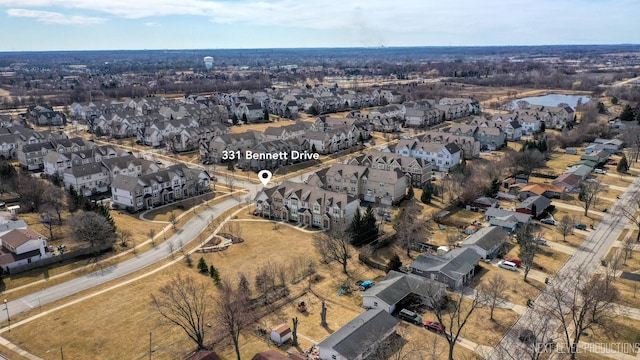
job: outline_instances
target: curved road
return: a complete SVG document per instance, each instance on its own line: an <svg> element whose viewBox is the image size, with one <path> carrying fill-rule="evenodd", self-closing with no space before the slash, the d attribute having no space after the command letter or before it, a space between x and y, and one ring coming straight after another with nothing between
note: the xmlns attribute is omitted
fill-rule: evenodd
<svg viewBox="0 0 640 360"><path fill-rule="evenodd" d="M169 243L173 244L175 252L179 248L178 244L186 245L198 237L200 233L204 231L213 217L217 217L239 204L235 197L201 211L198 215L188 221L180 231L150 250L139 254L135 257L122 262L47 288L8 302L8 310L11 317L50 302L55 301L93 287L132 273L155 263L171 255Z"/></svg>

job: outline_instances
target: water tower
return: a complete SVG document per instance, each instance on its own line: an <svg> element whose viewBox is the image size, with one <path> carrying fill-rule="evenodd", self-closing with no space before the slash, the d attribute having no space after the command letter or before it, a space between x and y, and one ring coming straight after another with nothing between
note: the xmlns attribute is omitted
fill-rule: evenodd
<svg viewBox="0 0 640 360"><path fill-rule="evenodd" d="M213 57L209 56L205 56L204 59L205 66L207 70L211 70L213 65L213 61L214 61Z"/></svg>

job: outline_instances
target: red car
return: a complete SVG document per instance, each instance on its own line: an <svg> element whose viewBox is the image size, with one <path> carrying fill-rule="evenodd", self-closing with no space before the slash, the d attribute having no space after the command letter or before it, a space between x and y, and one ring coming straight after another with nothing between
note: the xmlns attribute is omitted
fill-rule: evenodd
<svg viewBox="0 0 640 360"><path fill-rule="evenodd" d="M438 322L429 321L425 321L423 326L429 330L434 331L440 333L444 333L445 331L445 326L442 324Z"/></svg>
<svg viewBox="0 0 640 360"><path fill-rule="evenodd" d="M504 260L510 262L515 263L517 267L521 267L521 260L516 258L508 258Z"/></svg>
<svg viewBox="0 0 640 360"><path fill-rule="evenodd" d="M619 164L615 161L611 160L606 163L609 165L617 165Z"/></svg>

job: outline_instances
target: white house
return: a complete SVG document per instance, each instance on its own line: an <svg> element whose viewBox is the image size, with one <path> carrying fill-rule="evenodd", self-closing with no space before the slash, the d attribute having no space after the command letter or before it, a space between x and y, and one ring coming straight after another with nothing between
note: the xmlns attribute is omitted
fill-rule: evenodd
<svg viewBox="0 0 640 360"><path fill-rule="evenodd" d="M0 236L0 266L6 272L10 272L11 268L49 257L47 250L47 239L42 235L34 230L22 228L16 228L5 233Z"/></svg>
<svg viewBox="0 0 640 360"><path fill-rule="evenodd" d="M420 142L416 140L400 140L394 148L388 148L382 151L389 152L394 152L397 154L404 156L409 156L426 160L432 163L433 169L442 172L449 172L459 164L461 157L461 151L459 146L453 143L444 144L434 143Z"/></svg>

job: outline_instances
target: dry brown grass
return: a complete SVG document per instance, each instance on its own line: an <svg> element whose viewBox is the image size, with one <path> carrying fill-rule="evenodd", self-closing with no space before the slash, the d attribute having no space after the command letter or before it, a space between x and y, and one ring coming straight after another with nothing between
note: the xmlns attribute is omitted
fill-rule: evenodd
<svg viewBox="0 0 640 360"><path fill-rule="evenodd" d="M526 299L533 299L538 296L541 290L545 285L529 278L526 284L523 279L523 271L515 272L503 269L493 265L482 263L480 263L481 270L477 271L473 281L470 286L476 289L480 283L486 281L496 272L500 273L505 280L509 285L509 290L504 293L504 298L508 301L515 304L526 306Z"/></svg>
<svg viewBox="0 0 640 360"><path fill-rule="evenodd" d="M638 349L633 344L640 344L640 332L637 331L640 329L640 321L638 320L622 317L616 317L607 325L605 329L597 328L592 331L588 331L589 335L588 337L582 337L583 341L589 342L611 344L611 349L622 353L636 355Z"/></svg>

